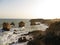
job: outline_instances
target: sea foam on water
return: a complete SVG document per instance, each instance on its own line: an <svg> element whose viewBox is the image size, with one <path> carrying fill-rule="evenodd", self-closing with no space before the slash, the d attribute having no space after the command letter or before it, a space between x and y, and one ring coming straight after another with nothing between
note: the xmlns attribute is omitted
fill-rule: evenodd
<svg viewBox="0 0 60 45"><path fill-rule="evenodd" d="M24 28L11 28L11 30L7 32L1 33L0 34L0 45L5 45L9 43L16 42L18 41L18 38L20 38L22 34L28 34L26 33L31 32L35 30L43 30L44 31L47 27L48 29L48 26L44 24L39 24L41 25L32 26L28 27L27 25L27 28L23 27ZM16 43L12 45L20 45L18 44L22 45L26 45L27 42L23 43ZM13 33L15 29L16 34L13 34ZM29 40L29 38L31 37L27 36Z"/></svg>

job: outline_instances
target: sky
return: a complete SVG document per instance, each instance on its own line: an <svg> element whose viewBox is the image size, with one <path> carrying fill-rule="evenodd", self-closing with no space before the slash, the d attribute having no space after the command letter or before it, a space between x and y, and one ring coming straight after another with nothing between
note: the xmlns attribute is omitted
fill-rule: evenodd
<svg viewBox="0 0 60 45"><path fill-rule="evenodd" d="M60 18L60 0L0 0L0 18L13 18L22 19L26 19L39 18L49 19Z"/></svg>

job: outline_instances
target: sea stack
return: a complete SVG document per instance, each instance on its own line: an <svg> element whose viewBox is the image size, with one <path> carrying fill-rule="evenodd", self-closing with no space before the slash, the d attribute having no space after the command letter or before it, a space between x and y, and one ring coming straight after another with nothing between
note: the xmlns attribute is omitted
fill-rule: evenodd
<svg viewBox="0 0 60 45"><path fill-rule="evenodd" d="M24 27L25 25L26 24L22 21L20 22L19 23L19 27Z"/></svg>

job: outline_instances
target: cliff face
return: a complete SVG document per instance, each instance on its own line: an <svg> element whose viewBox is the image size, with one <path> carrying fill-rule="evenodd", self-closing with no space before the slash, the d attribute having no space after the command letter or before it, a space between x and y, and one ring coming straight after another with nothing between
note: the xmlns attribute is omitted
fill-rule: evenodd
<svg viewBox="0 0 60 45"><path fill-rule="evenodd" d="M36 25L36 22L43 22L45 20L41 19L32 19L30 20L31 24L29 25Z"/></svg>
<svg viewBox="0 0 60 45"><path fill-rule="evenodd" d="M31 24L31 25L35 25L35 22L40 22L45 24L49 26L51 26L49 25L55 22L59 22L60 20L60 19L32 19L30 20Z"/></svg>
<svg viewBox="0 0 60 45"><path fill-rule="evenodd" d="M60 35L60 22L54 22L56 23L52 23L47 30L47 32L55 33L55 35Z"/></svg>

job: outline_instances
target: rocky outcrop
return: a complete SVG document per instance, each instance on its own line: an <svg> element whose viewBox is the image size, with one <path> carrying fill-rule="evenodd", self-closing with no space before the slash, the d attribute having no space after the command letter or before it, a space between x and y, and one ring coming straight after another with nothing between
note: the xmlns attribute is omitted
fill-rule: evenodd
<svg viewBox="0 0 60 45"><path fill-rule="evenodd" d="M20 21L18 25L20 26L18 27L24 27L25 25L26 24L22 21L21 22Z"/></svg>
<svg viewBox="0 0 60 45"><path fill-rule="evenodd" d="M37 30L35 31L30 32L27 34L31 35L35 38L39 36L45 35L45 31Z"/></svg>
<svg viewBox="0 0 60 45"><path fill-rule="evenodd" d="M31 24L29 25L35 25L35 22L40 22L45 24L49 26L50 26L50 24L57 22L59 22L60 20L60 19L32 19L30 20Z"/></svg>
<svg viewBox="0 0 60 45"><path fill-rule="evenodd" d="M34 40L30 41L29 41L27 45L60 45L60 22L54 22L56 23L52 23L49 28L45 31L45 35L40 35L42 34L40 30L40 32L38 31L34 31L30 33L33 34L35 33L34 37L35 35L36 37ZM36 35L36 34L41 34L37 36ZM59 33L58 34L58 32L59 32Z"/></svg>

